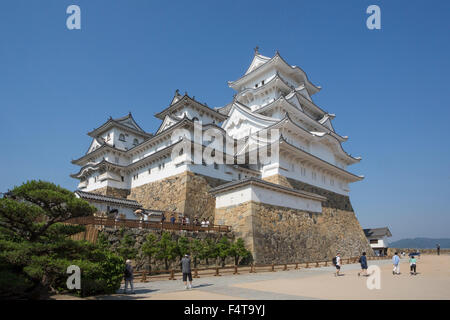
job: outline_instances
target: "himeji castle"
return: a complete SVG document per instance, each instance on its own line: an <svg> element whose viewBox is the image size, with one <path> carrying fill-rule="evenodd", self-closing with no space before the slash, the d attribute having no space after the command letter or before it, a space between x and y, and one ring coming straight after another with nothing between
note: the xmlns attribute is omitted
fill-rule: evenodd
<svg viewBox="0 0 450 320"><path fill-rule="evenodd" d="M273 57L262 56L256 47L250 66L240 78L227 84L236 91L231 102L225 106L213 108L186 94L182 95L177 91L167 107L155 115L162 123L154 133L143 131L131 114L115 119L111 118L88 134L92 140L86 154L71 162L81 168L71 176L79 180L77 194L87 200L102 197L105 202L123 202L123 212L127 218L139 218L130 210L125 209L127 202L133 209L138 204L146 209L178 212L190 217L208 218L216 224L230 225L235 235L243 238L258 263L268 263L281 256L286 261L329 258L339 251L345 255L358 255L363 251L371 252L370 246L357 220L349 198L350 184L362 180L363 176L351 172L348 167L362 160L347 153L341 145L349 139L334 131L333 123L335 116L314 103L312 97L322 89L313 83L301 68L287 63L277 51ZM203 153L212 149L213 162L201 158ZM251 160L255 150L262 151L268 157L263 161L259 154Z"/></svg>

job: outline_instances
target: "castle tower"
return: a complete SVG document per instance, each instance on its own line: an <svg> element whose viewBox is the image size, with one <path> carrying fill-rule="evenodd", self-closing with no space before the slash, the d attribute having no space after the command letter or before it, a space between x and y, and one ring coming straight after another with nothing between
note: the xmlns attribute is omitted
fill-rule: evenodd
<svg viewBox="0 0 450 320"><path fill-rule="evenodd" d="M154 134L146 132L136 123L131 114L121 118L110 120L87 134L93 139L87 153L72 163L81 167L72 177L80 180L78 187L79 191L135 201L145 209L175 211L191 217L206 218L217 224L230 225L236 237L242 237L257 263L294 262L329 259L339 251L344 256L355 256L366 250L370 255L372 250L358 222L349 199L350 184L364 179L348 170L349 166L362 160L346 153L341 145L349 138L335 132L332 123L335 115L325 111L314 103L311 97L320 91L320 87L313 84L301 68L288 64L278 52L271 58L262 55L256 49L252 62L244 74L238 79L228 83L236 92L232 101L224 107L212 108L190 96L176 91L168 106L154 116L162 121ZM210 129L220 133L220 139L233 142L230 151L227 142L213 151L232 162L193 162L196 147L202 153L213 142L207 138ZM264 150L272 156L263 160L258 153L254 162L250 161L256 150ZM197 123L201 123L200 141L195 140Z"/></svg>
<svg viewBox="0 0 450 320"><path fill-rule="evenodd" d="M359 255L363 251L372 252L356 217L349 199L350 183L361 181L363 177L350 172L347 167L362 160L346 153L341 144L349 139L335 132L332 123L335 115L325 111L314 103L311 97L322 89L313 84L301 68L288 64L278 52L271 58L261 55L256 49L253 59L243 76L228 85L236 91L233 102L218 110L228 116L222 127L232 138L248 140L246 152L252 151L252 146L261 142L260 135L267 137L272 129L278 129L279 135L277 139L278 147L278 158L268 163L258 163L261 181L242 181L220 186L212 190L216 197L216 221L232 226L236 233L245 239L257 262L269 263L280 259L292 262L313 259L328 259L338 251L347 256ZM244 200L238 200L240 194L249 194ZM270 187L262 181L271 183Z"/></svg>

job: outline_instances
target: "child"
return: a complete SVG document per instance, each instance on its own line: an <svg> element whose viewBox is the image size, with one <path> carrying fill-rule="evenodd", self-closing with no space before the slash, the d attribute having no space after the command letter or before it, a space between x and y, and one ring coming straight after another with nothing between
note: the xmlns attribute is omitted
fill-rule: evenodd
<svg viewBox="0 0 450 320"><path fill-rule="evenodd" d="M410 273L411 275L415 275L417 274L416 271L416 260L414 256L411 256L410 261L409 259L410 265Z"/></svg>

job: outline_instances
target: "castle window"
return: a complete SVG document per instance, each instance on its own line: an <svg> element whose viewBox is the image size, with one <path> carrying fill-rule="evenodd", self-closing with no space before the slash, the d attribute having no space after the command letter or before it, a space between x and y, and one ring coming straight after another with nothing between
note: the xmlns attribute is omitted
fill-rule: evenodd
<svg viewBox="0 0 450 320"><path fill-rule="evenodd" d="M179 152L179 156L183 155L184 151L182 148Z"/></svg>
<svg viewBox="0 0 450 320"><path fill-rule="evenodd" d="M198 121L200 120L196 117L194 117L193 116L192 121Z"/></svg>
<svg viewBox="0 0 450 320"><path fill-rule="evenodd" d="M261 84L264 85L264 80L262 80Z"/></svg>
<svg viewBox="0 0 450 320"><path fill-rule="evenodd" d="M133 180L137 180L138 178L138 174L134 174L136 175L133 175Z"/></svg>
<svg viewBox="0 0 450 320"><path fill-rule="evenodd" d="M219 168L218 164L216 163L214 163L214 169L218 170Z"/></svg>
<svg viewBox="0 0 450 320"><path fill-rule="evenodd" d="M133 141L133 146L137 146L139 143L138 139L135 138Z"/></svg>
<svg viewBox="0 0 450 320"><path fill-rule="evenodd" d="M238 176L238 180L241 180L241 174L239 172Z"/></svg>
<svg viewBox="0 0 450 320"><path fill-rule="evenodd" d="M148 169L148 173L150 176L151 172L151 168Z"/></svg>
<svg viewBox="0 0 450 320"><path fill-rule="evenodd" d="M315 173L313 170L312 175L313 180L317 179L316 178L316 171Z"/></svg>
<svg viewBox="0 0 450 320"><path fill-rule="evenodd" d="M301 171L301 173L304 177L306 174L306 168L303 168L302 166Z"/></svg>
<svg viewBox="0 0 450 320"><path fill-rule="evenodd" d="M124 182L124 178L125 177L121 176L121 181Z"/></svg>
<svg viewBox="0 0 450 320"><path fill-rule="evenodd" d="M125 139L125 135L124 134L120 134L119 136L119 140L125 142L126 140Z"/></svg>
<svg viewBox="0 0 450 320"><path fill-rule="evenodd" d="M334 186L334 179L330 179L330 185L333 186Z"/></svg>

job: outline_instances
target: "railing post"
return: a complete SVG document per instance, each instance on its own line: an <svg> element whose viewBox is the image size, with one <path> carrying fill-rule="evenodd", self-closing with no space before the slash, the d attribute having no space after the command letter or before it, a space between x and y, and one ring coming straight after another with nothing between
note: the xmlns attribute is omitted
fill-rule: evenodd
<svg viewBox="0 0 450 320"><path fill-rule="evenodd" d="M309 263L307 261L305 268L309 268Z"/></svg>
<svg viewBox="0 0 450 320"><path fill-rule="evenodd" d="M174 270L172 269L171 268L169 280L176 280L174 276Z"/></svg>
<svg viewBox="0 0 450 320"><path fill-rule="evenodd" d="M254 271L254 266L252 263L251 266L250 273L256 273L256 271Z"/></svg>
<svg viewBox="0 0 450 320"><path fill-rule="evenodd" d="M283 271L287 271L288 269L287 268L287 264L284 264L284 266Z"/></svg>
<svg viewBox="0 0 450 320"><path fill-rule="evenodd" d="M216 272L214 276L220 276L219 271L219 267L216 267Z"/></svg>
<svg viewBox="0 0 450 320"><path fill-rule="evenodd" d="M146 272L145 269L142 273L142 277L141 281L143 282L147 282Z"/></svg>
<svg viewBox="0 0 450 320"><path fill-rule="evenodd" d="M234 267L234 273L232 274L240 274L238 272L238 268L236 264Z"/></svg>
<svg viewBox="0 0 450 320"><path fill-rule="evenodd" d="M271 272L275 272L274 265L272 262L271 268Z"/></svg>
<svg viewBox="0 0 450 320"><path fill-rule="evenodd" d="M295 269L298 269L298 263L296 263Z"/></svg>
<svg viewBox="0 0 450 320"><path fill-rule="evenodd" d="M194 276L192 277L196 278L200 278L198 274L198 270L196 267L194 270Z"/></svg>

